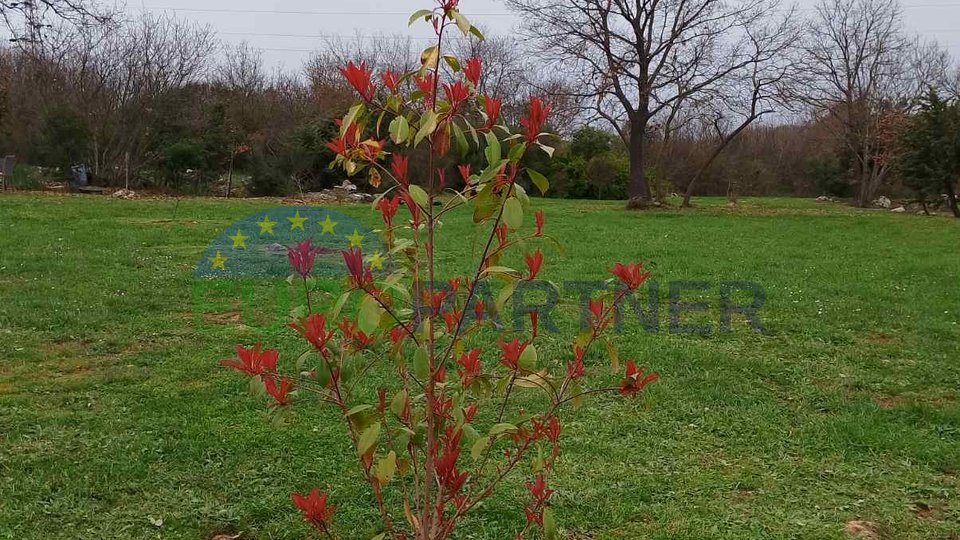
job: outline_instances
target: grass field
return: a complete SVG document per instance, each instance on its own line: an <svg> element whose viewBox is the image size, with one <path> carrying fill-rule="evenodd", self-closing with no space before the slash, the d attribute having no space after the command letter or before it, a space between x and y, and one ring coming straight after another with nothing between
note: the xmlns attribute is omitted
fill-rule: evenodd
<svg viewBox="0 0 960 540"><path fill-rule="evenodd" d="M554 505L566 539L841 539L848 521L876 522L882 539L960 539L960 220L897 214L787 199L742 200L737 209L712 200L693 211L622 212L620 203L545 201L549 233L565 238L566 255L548 259L541 276L549 280L605 279L605 268L617 260L648 260L661 287L661 332L651 335L632 317L618 339L622 354L660 372L663 378L637 401L608 396L562 416L567 436L557 475ZM230 316L192 316L192 271L208 242L235 220L278 202L197 200L121 201L103 198L18 195L0 197L0 539L105 538L205 539L222 532L257 540L304 538L308 528L289 501L290 491L326 486L341 507L335 519L348 538L370 538L374 520L334 412L302 405L281 416L268 415L264 403L248 396L242 378L216 365L238 343L263 342L294 355L300 343L291 332L238 324ZM759 335L738 317L731 333L717 333L720 281L757 281L767 294L759 315L768 333ZM505 539L523 519L519 480L475 514L461 538ZM683 321L712 324L711 335L671 334L666 327L666 283L679 280L710 282L709 290L685 293L685 301L701 296L715 308ZM564 293L557 315L565 333L541 350L541 357L558 358L576 318L576 296ZM443 260L463 267L474 231L467 219L446 222L445 237L467 239ZM374 226L377 220L367 207L335 208ZM598 353L590 360L597 378L613 380Z"/></svg>

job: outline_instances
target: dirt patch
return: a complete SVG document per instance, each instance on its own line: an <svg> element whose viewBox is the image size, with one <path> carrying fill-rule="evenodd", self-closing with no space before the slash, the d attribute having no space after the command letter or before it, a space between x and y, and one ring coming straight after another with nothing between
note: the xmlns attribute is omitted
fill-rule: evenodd
<svg viewBox="0 0 960 540"><path fill-rule="evenodd" d="M892 409L902 405L907 400L902 396L884 396L875 397L874 401L877 405L884 409Z"/></svg>
<svg viewBox="0 0 960 540"><path fill-rule="evenodd" d="M225 312L203 313L202 317L205 321L212 324L229 325L236 325L241 323L242 319L242 311L236 310L234 311Z"/></svg>
<svg viewBox="0 0 960 540"><path fill-rule="evenodd" d="M892 337L886 334L877 332L871 332L866 336L866 341L870 343L879 344L883 345L888 344L892 341Z"/></svg>
<svg viewBox="0 0 960 540"><path fill-rule="evenodd" d="M845 526L845 532L849 537L861 540L881 540L880 528L877 524L869 521L855 520L848 522Z"/></svg>
<svg viewBox="0 0 960 540"><path fill-rule="evenodd" d="M0 394L7 394L12 393L13 387L12 383L6 383L0 382Z"/></svg>
<svg viewBox="0 0 960 540"><path fill-rule="evenodd" d="M920 501L912 503L910 510L916 517L923 519L933 519L937 520L941 518L943 514L943 509L938 506L932 506Z"/></svg>

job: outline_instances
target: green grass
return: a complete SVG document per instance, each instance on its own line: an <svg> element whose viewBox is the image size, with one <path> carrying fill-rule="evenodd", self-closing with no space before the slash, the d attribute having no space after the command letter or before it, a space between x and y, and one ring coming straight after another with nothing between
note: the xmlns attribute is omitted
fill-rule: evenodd
<svg viewBox="0 0 960 540"><path fill-rule="evenodd" d="M588 406L564 414L564 451L557 469L555 507L566 538L679 539L840 539L846 522L859 519L878 523L884 539L960 539L960 250L960 221L781 199L745 199L734 209L715 199L692 211L622 212L620 203L545 201L549 233L567 239L564 257L549 256L541 277L552 280L603 279L612 261L648 260L661 287L661 330L650 335L631 317L618 339L622 356L635 358L664 376L639 400L599 397ZM303 539L308 530L288 500L290 491L325 486L341 507L335 519L348 538L372 537L374 519L336 413L302 404L281 416L268 414L263 402L249 396L242 378L216 365L239 342L279 346L288 362L301 346L291 332L192 317L192 270L208 242L235 220L278 203L274 201L122 201L90 197L17 195L0 197L0 539L100 538L206 539L222 531L252 539ZM769 332L760 336L738 317L732 333L717 334L718 311L684 318L714 325L709 337L667 333L667 283L676 280L708 281L713 287L699 294L716 308L720 281L749 280L762 284L768 298L759 315ZM506 539L522 519L522 489L519 478L480 509L459 538ZM465 269L474 234L472 223L455 217L446 223L442 235L461 244L442 261ZM556 361L575 322L575 296L567 290L557 314L566 335L547 338L540 357ZM601 382L614 382L599 353L591 357L593 375ZM367 207L336 207L374 226L377 220ZM930 512L912 512L917 502L929 506Z"/></svg>

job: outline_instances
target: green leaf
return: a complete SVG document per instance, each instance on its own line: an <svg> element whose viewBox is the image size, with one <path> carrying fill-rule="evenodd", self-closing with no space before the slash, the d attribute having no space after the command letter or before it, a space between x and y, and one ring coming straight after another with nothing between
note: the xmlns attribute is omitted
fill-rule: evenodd
<svg viewBox="0 0 960 540"><path fill-rule="evenodd" d="M409 121L403 116L398 116L392 120L389 127L391 138L395 144L400 144L406 142L409 137L410 131Z"/></svg>
<svg viewBox="0 0 960 540"><path fill-rule="evenodd" d="M420 206L425 209L429 207L429 198L427 193L419 186L415 184L411 184L409 187L409 191L411 196L416 203Z"/></svg>
<svg viewBox="0 0 960 540"><path fill-rule="evenodd" d="M400 390L394 397L391 402L390 409L393 414L398 417L402 417L405 406L408 398L405 390Z"/></svg>
<svg viewBox="0 0 960 540"><path fill-rule="evenodd" d="M422 18L426 19L432 15L434 11L427 9L420 9L411 15L408 22L408 26L410 26L418 19Z"/></svg>
<svg viewBox="0 0 960 540"><path fill-rule="evenodd" d="M484 451L490 443L490 437L482 437L475 441L471 448L471 456L475 461L479 459L482 455Z"/></svg>
<svg viewBox="0 0 960 540"><path fill-rule="evenodd" d="M611 372L614 374L618 374L620 370L620 366L619 357L618 351L614 343L610 340L604 340L607 351L610 357L611 367Z"/></svg>
<svg viewBox="0 0 960 540"><path fill-rule="evenodd" d="M382 485L386 485L391 481L395 473L397 464L397 456L395 452L391 450L386 457L382 458L378 463L375 475Z"/></svg>
<svg viewBox="0 0 960 540"><path fill-rule="evenodd" d="M433 110L427 110L420 119L420 126L414 140L414 146L418 145L424 138L430 136L436 130L438 123L438 116Z"/></svg>
<svg viewBox="0 0 960 540"><path fill-rule="evenodd" d="M429 364L427 352L422 346L415 351L413 366L414 368L414 374L421 380L426 380L429 375Z"/></svg>
<svg viewBox="0 0 960 540"><path fill-rule="evenodd" d="M504 208L503 219L507 226L512 230L517 230L522 226L523 220L523 210L520 201L514 197L510 197L504 204Z"/></svg>
<svg viewBox="0 0 960 540"><path fill-rule="evenodd" d="M516 286L516 281L510 281L500 291L495 301L495 308L497 313L501 312L509 299L513 296Z"/></svg>
<svg viewBox="0 0 960 540"><path fill-rule="evenodd" d="M545 540L555 540L557 537L557 526L555 517L551 507L546 507L543 511L543 532Z"/></svg>
<svg viewBox="0 0 960 540"><path fill-rule="evenodd" d="M524 350L518 360L519 367L528 371L534 371L536 368L538 357L536 348L533 344L529 344Z"/></svg>
<svg viewBox="0 0 960 540"><path fill-rule="evenodd" d="M360 306L358 317L358 325L361 330L370 335L379 325L382 314L385 312L372 296L366 295L363 299Z"/></svg>
<svg viewBox="0 0 960 540"><path fill-rule="evenodd" d="M451 11L451 15L458 27L465 36L471 32L472 26L468 19L461 14L456 10Z"/></svg>
<svg viewBox="0 0 960 540"><path fill-rule="evenodd" d="M357 450L358 456L362 457L373 450L380 434L381 426L380 422L376 422L363 431L359 439L357 446Z"/></svg>
<svg viewBox="0 0 960 540"><path fill-rule="evenodd" d="M510 162L518 162L522 156L526 146L526 143L520 143L522 144L517 144L511 147L508 153L508 158Z"/></svg>
<svg viewBox="0 0 960 540"><path fill-rule="evenodd" d="M485 154L488 164L491 165L500 162L502 154L501 146L499 141L494 133L492 131L485 133L485 137L487 145L485 149Z"/></svg>
<svg viewBox="0 0 960 540"><path fill-rule="evenodd" d="M580 385L578 381L573 381L570 385L571 405L576 409L583 405L584 400L583 393Z"/></svg>
<svg viewBox="0 0 960 540"><path fill-rule="evenodd" d="M439 51L438 47L434 45L424 50L421 54L421 69L437 70L439 59Z"/></svg>
<svg viewBox="0 0 960 540"><path fill-rule="evenodd" d="M552 158L554 154L555 150L554 148L549 146L538 143L537 143L540 148L546 153L548 154L548 156Z"/></svg>
<svg viewBox="0 0 960 540"><path fill-rule="evenodd" d="M455 72L460 72L462 68L456 56L450 55L444 55L444 59L450 68Z"/></svg>
<svg viewBox="0 0 960 540"><path fill-rule="evenodd" d="M502 160L492 165L489 165L479 176L478 181L477 179L478 184L486 183L492 180L508 162L508 160Z"/></svg>
<svg viewBox="0 0 960 540"><path fill-rule="evenodd" d="M532 182L540 191L542 195L546 193L549 188L549 180L545 176L538 172L532 169L527 169L528 176Z"/></svg>
<svg viewBox="0 0 960 540"><path fill-rule="evenodd" d="M485 268L482 275L499 274L513 276L517 274L516 270L512 268L504 266L490 266Z"/></svg>
<svg viewBox="0 0 960 540"><path fill-rule="evenodd" d="M353 124L357 117L360 115L364 108L364 103L359 103L354 105L349 109L347 114L343 118L340 129L340 136L344 135L349 126Z"/></svg>
<svg viewBox="0 0 960 540"><path fill-rule="evenodd" d="M477 27L473 26L472 25L469 31L472 34L478 39L482 41L486 40L483 34Z"/></svg>
<svg viewBox="0 0 960 540"><path fill-rule="evenodd" d="M352 291L347 291L340 296L334 306L328 314L329 320L335 320L339 319L339 316Z"/></svg>
<svg viewBox="0 0 960 540"><path fill-rule="evenodd" d="M347 411L345 415L348 417L353 416L359 413L374 408L368 404L363 404L354 407Z"/></svg>
<svg viewBox="0 0 960 540"><path fill-rule="evenodd" d="M461 157L465 157L469 150L469 146L464 133L463 132L456 122L451 122L452 131L454 140L457 150Z"/></svg>
<svg viewBox="0 0 960 540"><path fill-rule="evenodd" d="M498 207L499 198L493 195L490 189L479 190L477 195L474 199L474 216L473 218L475 223L481 223L492 217Z"/></svg>
<svg viewBox="0 0 960 540"><path fill-rule="evenodd" d="M490 437L503 433L517 431L517 426L507 423L498 423L492 427L489 433Z"/></svg>

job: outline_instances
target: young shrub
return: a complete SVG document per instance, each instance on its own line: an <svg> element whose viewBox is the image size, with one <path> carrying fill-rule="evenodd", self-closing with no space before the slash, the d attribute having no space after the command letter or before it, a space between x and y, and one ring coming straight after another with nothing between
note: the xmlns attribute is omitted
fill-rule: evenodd
<svg viewBox="0 0 960 540"><path fill-rule="evenodd" d="M444 0L434 9L417 11L410 20L431 23L437 43L422 52L420 70L410 73L374 72L366 64L349 62L341 72L362 99L340 120L338 136L327 145L336 155L335 164L351 175L363 174L386 191L372 204L383 221L383 236L393 262L389 275L379 278L359 248L343 251L348 289L327 314L313 313L289 325L307 341L317 363L305 366L304 354L291 369L280 370L277 351L237 347L238 358L222 362L259 382L278 407L290 406L293 388L339 410L382 521L382 532L374 538L437 540L451 537L464 516L506 482L521 476L528 494L525 523L519 523L516 539L536 535L555 539L558 526L549 504L554 491L547 483L561 450L561 409L578 404L590 393L610 392L634 397L656 378L628 359L617 386L586 389L585 355L598 341L606 346L616 370L620 370L615 346L601 336L613 320L616 304L648 279L641 263L615 265L611 270L619 288L590 301L590 324L572 340L569 359L547 366L538 355L537 313L531 313L532 333L514 336L492 325L490 316L501 309L521 280L532 280L549 265L540 247L526 250L523 270L502 265L505 253L547 241L543 211L531 212L531 202L518 180L525 175L541 192L549 188L546 177L522 165L529 152L553 152L542 140L551 106L533 97L517 132L500 122L500 100L482 93L483 66L478 58L460 59L443 52L444 40L455 30L482 40L480 32L457 10L458 0ZM455 211L469 211L485 238L471 274L450 277L438 263L437 231L445 215ZM325 538L337 538L334 507L325 491L318 489L291 497L303 516ZM477 171L462 163L455 168L465 187L450 190L443 165L475 148L483 153L485 165ZM313 246L308 242L289 247L291 265L305 286L313 265ZM517 394L524 391L540 392L547 397L542 411L525 410ZM484 304L478 289L492 280L503 284L495 301ZM426 155L426 174L414 179L409 161L414 152ZM358 304L357 317L343 316L344 305ZM383 385L367 394L373 374ZM303 398L296 405L315 401Z"/></svg>

